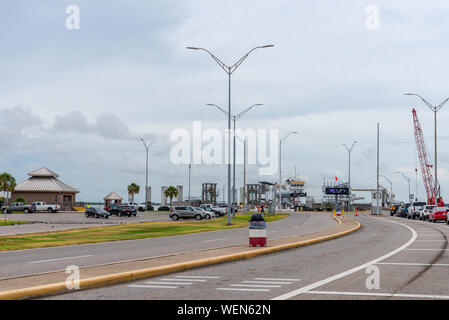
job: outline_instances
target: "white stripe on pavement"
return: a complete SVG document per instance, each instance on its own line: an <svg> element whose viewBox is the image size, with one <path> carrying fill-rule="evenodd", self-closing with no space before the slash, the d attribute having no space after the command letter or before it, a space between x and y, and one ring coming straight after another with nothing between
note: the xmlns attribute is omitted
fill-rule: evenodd
<svg viewBox="0 0 449 320"><path fill-rule="evenodd" d="M218 279L221 277L217 276L174 276L177 278L198 278L213 279Z"/></svg>
<svg viewBox="0 0 449 320"><path fill-rule="evenodd" d="M161 279L159 280L168 281L187 281L200 282L204 282L208 280L203 279L192 279L194 278L186 279L175 279L163 278L165 279Z"/></svg>
<svg viewBox="0 0 449 320"><path fill-rule="evenodd" d="M91 255L84 255L82 256L78 256L68 257L52 259L45 260L33 261L27 262L31 264L35 263L39 263L48 262L64 260L73 259L89 257L93 256Z"/></svg>
<svg viewBox="0 0 449 320"><path fill-rule="evenodd" d="M267 292L271 289L264 289L246 288L216 288L216 290L223 291L243 291L260 292Z"/></svg>
<svg viewBox="0 0 449 320"><path fill-rule="evenodd" d="M250 287L267 288L278 288L282 286L280 285L269 285L251 284L232 284L229 286L238 287Z"/></svg>
<svg viewBox="0 0 449 320"><path fill-rule="evenodd" d="M216 239L213 239L200 241L203 242L211 242L216 241L225 240L228 238L220 238Z"/></svg>
<svg viewBox="0 0 449 320"><path fill-rule="evenodd" d="M281 282L277 281L243 281L243 283L247 283L262 284L292 284L292 282L287 282L285 281Z"/></svg>
<svg viewBox="0 0 449 320"><path fill-rule="evenodd" d="M449 249L435 249L431 248L433 249L417 248L412 248L410 249L404 249L407 251L434 251L436 250L441 251L445 251L449 250Z"/></svg>
<svg viewBox="0 0 449 320"><path fill-rule="evenodd" d="M361 296L371 296L394 297L413 298L417 298L440 299L449 299L449 296L439 295L434 295L412 294L393 294L389 293L361 292L347 292L327 291L308 291L307 293L313 294L332 295L338 295Z"/></svg>
<svg viewBox="0 0 449 320"><path fill-rule="evenodd" d="M177 288L177 286L166 286L150 285L129 285L129 287L140 288Z"/></svg>
<svg viewBox="0 0 449 320"><path fill-rule="evenodd" d="M262 280L283 281L301 281L301 279L294 279L278 278L254 278L254 280Z"/></svg>
<svg viewBox="0 0 449 320"><path fill-rule="evenodd" d="M412 244L417 239L417 235L416 231L407 225L393 221L388 220L384 220L385 222L394 223L405 227L411 231L412 235L408 242L396 249L380 257L369 262L359 266L340 273L322 280L298 289L276 297L272 298L272 300L285 300L291 298L319 287L359 271L384 260L400 252L405 249Z"/></svg>
<svg viewBox="0 0 449 320"><path fill-rule="evenodd" d="M421 263L398 263L392 262L394 263L376 263L379 265L396 265L413 266L449 266L449 264L439 264Z"/></svg>

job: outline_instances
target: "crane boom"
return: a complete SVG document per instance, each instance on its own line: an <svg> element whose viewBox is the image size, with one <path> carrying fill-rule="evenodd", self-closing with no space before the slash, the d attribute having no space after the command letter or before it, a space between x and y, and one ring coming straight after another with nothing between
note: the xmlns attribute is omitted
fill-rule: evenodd
<svg viewBox="0 0 449 320"><path fill-rule="evenodd" d="M427 196L427 204L432 205L438 204L436 205L440 206L444 205L443 200L440 195L440 189L439 182L435 185L432 174L431 169L433 166L430 162L427 155L427 151L422 130L421 126L418 119L417 114L415 108L412 111L413 116L414 128L414 132L422 174L424 184Z"/></svg>

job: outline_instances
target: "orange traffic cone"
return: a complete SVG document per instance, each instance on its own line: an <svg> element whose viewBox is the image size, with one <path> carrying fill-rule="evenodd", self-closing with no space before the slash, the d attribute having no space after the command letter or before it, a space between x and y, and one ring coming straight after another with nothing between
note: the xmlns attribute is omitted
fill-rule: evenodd
<svg viewBox="0 0 449 320"><path fill-rule="evenodd" d="M355 209L355 214L356 212L355 216L358 216L357 209Z"/></svg>

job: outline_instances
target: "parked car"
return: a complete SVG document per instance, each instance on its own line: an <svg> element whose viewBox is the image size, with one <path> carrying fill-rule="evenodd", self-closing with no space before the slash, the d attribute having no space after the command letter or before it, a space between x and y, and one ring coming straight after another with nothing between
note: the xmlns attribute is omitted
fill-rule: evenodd
<svg viewBox="0 0 449 320"><path fill-rule="evenodd" d="M15 202L11 203L7 206L2 206L1 208L1 212L5 213L18 212L31 213L35 211L35 207L31 204L32 205L27 205L23 203L19 202Z"/></svg>
<svg viewBox="0 0 449 320"><path fill-rule="evenodd" d="M447 221L447 213L449 209L449 208L445 207L436 207L430 212L429 217L429 222L434 222L434 223L439 220L443 220Z"/></svg>
<svg viewBox="0 0 449 320"><path fill-rule="evenodd" d="M101 208L91 207L86 209L85 214L86 218L91 217L99 218L101 217L107 219L109 218L110 214L105 210Z"/></svg>
<svg viewBox="0 0 449 320"><path fill-rule="evenodd" d="M154 211L154 208L151 204L147 204L146 207L146 211Z"/></svg>
<svg viewBox="0 0 449 320"><path fill-rule="evenodd" d="M396 215L400 206L402 205L399 204L392 204L390 208L390 216Z"/></svg>
<svg viewBox="0 0 449 320"><path fill-rule="evenodd" d="M214 206L211 204L203 204L199 207L204 210L207 208L209 208L219 216L224 216L227 212L227 207L228 206L222 205L222 207L218 206Z"/></svg>
<svg viewBox="0 0 449 320"><path fill-rule="evenodd" d="M194 209L193 207L189 206L176 206L172 208L174 210L170 212L169 217L174 220L184 219L193 218L197 220L205 219L205 215L203 211L201 210Z"/></svg>
<svg viewBox="0 0 449 320"><path fill-rule="evenodd" d="M205 219L217 218L216 217L215 211L214 213L210 208L203 209L198 207L194 207L194 209L198 210L203 212L205 216Z"/></svg>
<svg viewBox="0 0 449 320"><path fill-rule="evenodd" d="M122 216L126 216L130 217L132 216L136 216L136 209L133 207L127 205L119 204L115 204L111 205L107 211L108 211L110 215L116 215L120 217Z"/></svg>
<svg viewBox="0 0 449 320"><path fill-rule="evenodd" d="M169 206L168 206L162 205L164 206L159 206L158 209L158 211L170 211L170 210Z"/></svg>
<svg viewBox="0 0 449 320"><path fill-rule="evenodd" d="M398 210L397 215L399 217L407 217L408 212L408 208L410 204L403 204L405 205L401 205Z"/></svg>
<svg viewBox="0 0 449 320"><path fill-rule="evenodd" d="M60 211L60 205L52 204L48 204L44 202L34 202L30 205L32 205L35 207L35 211L46 211L50 213L56 213L59 209Z"/></svg>
<svg viewBox="0 0 449 320"><path fill-rule="evenodd" d="M411 205L409 206L408 211L407 218L410 219L414 219L419 217L419 210L423 208L426 204L426 202L420 201L413 201Z"/></svg>
<svg viewBox="0 0 449 320"><path fill-rule="evenodd" d="M427 205L418 211L420 212L419 219L424 221L429 219L429 215L432 210L437 206L435 205Z"/></svg>

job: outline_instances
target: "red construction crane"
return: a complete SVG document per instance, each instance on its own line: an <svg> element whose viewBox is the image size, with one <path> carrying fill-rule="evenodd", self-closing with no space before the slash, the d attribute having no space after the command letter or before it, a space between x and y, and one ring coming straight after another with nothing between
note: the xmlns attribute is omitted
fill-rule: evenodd
<svg viewBox="0 0 449 320"><path fill-rule="evenodd" d="M421 126L418 119L417 114L415 108L412 111L413 116L414 128L414 132L420 163L423 180L427 195L427 203L430 205L435 205L435 199L438 206L443 206L444 204L443 200L440 194L440 186L438 182L436 186L432 174L431 169L433 166L429 160Z"/></svg>

